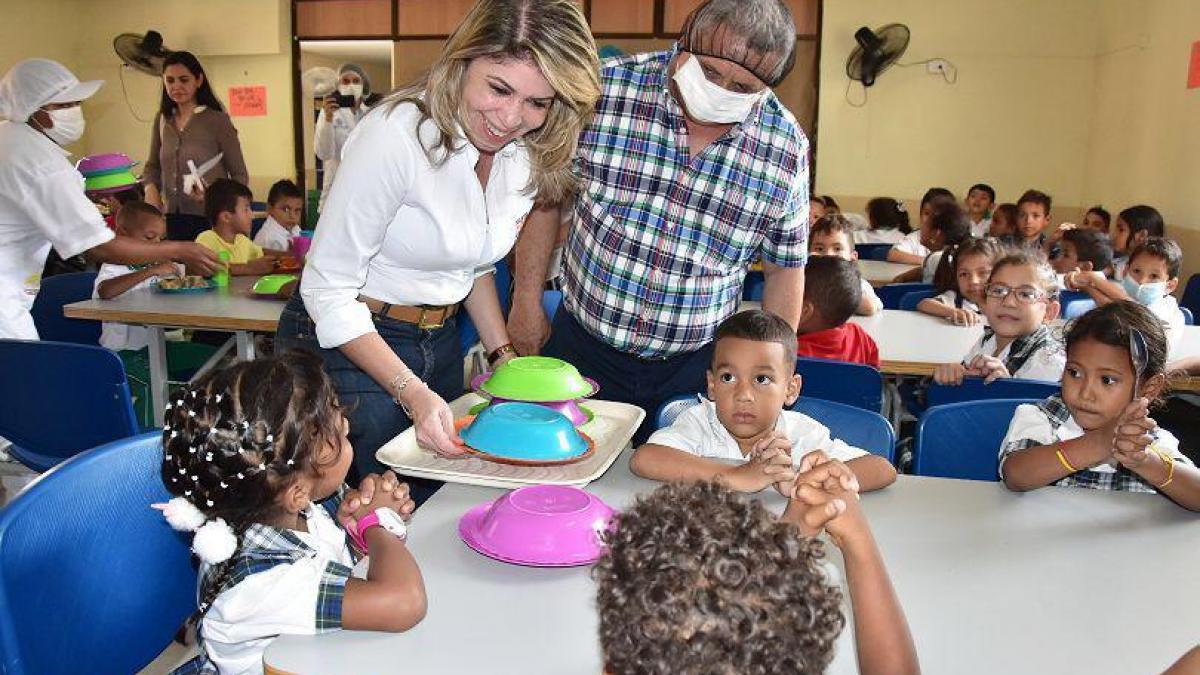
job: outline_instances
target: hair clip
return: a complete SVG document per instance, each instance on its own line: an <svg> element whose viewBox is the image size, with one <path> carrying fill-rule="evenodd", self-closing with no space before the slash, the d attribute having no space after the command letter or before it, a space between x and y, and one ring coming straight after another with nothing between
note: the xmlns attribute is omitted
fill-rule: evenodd
<svg viewBox="0 0 1200 675"><path fill-rule="evenodd" d="M286 463L288 467L289 466L293 466L295 463L294 459L288 459Z"/></svg>
<svg viewBox="0 0 1200 675"><path fill-rule="evenodd" d="M177 399L175 403L178 405L182 406L184 403L184 399L182 398L178 399Z"/></svg>
<svg viewBox="0 0 1200 675"><path fill-rule="evenodd" d="M176 477L171 477L171 479L170 479L172 483L178 483L178 478Z"/></svg>
<svg viewBox="0 0 1200 675"><path fill-rule="evenodd" d="M219 393L215 395L215 403L218 404L220 403L223 397L223 394Z"/></svg>
<svg viewBox="0 0 1200 675"><path fill-rule="evenodd" d="M189 453L194 455L197 451L196 447L189 445Z"/></svg>
<svg viewBox="0 0 1200 675"><path fill-rule="evenodd" d="M192 475L191 478L192 481L198 483L198 475Z"/></svg>
<svg viewBox="0 0 1200 675"><path fill-rule="evenodd" d="M213 453L209 451L206 455L205 461L209 462L213 461Z"/></svg>
<svg viewBox="0 0 1200 675"><path fill-rule="evenodd" d="M184 493L186 497L190 497L192 495L193 491L192 490L188 490Z"/></svg>
<svg viewBox="0 0 1200 675"><path fill-rule="evenodd" d="M173 403L169 401L168 401L165 407L165 411L169 411L173 409Z"/></svg>
<svg viewBox="0 0 1200 675"><path fill-rule="evenodd" d="M263 471L267 468L266 467L265 463L260 463L257 467L258 471Z"/></svg>
<svg viewBox="0 0 1200 675"><path fill-rule="evenodd" d="M178 437L178 431L174 430L171 430L169 437L171 439Z"/></svg>
<svg viewBox="0 0 1200 675"><path fill-rule="evenodd" d="M250 423L246 420L242 420L240 424L241 427L243 431L247 431L250 427Z"/></svg>
<svg viewBox="0 0 1200 675"><path fill-rule="evenodd" d="M223 481L222 480L219 484L221 488L228 488L228 485Z"/></svg>
<svg viewBox="0 0 1200 675"><path fill-rule="evenodd" d="M194 409L188 411L188 416L192 418L196 417L196 412Z"/></svg>
<svg viewBox="0 0 1200 675"><path fill-rule="evenodd" d="M273 443L273 435L271 434L267 434L265 441L269 444Z"/></svg>
<svg viewBox="0 0 1200 675"><path fill-rule="evenodd" d="M169 454L165 454L163 459L169 461L173 459L173 455Z"/></svg>
<svg viewBox="0 0 1200 675"><path fill-rule="evenodd" d="M238 472L236 475L237 479L242 480L240 479L244 479L245 476L244 475L242 472Z"/></svg>
<svg viewBox="0 0 1200 675"><path fill-rule="evenodd" d="M182 475L186 474L187 471L186 468L180 468L178 471L180 475Z"/></svg>

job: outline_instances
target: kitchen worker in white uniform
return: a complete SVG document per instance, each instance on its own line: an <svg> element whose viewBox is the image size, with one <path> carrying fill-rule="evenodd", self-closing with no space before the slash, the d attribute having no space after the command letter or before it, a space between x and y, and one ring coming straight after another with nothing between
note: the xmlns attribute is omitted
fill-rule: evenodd
<svg viewBox="0 0 1200 675"><path fill-rule="evenodd" d="M196 274L212 274L220 264L211 250L193 242L152 243L113 235L94 204L85 196L83 179L70 162L65 147L81 139L85 126L81 103L97 92L103 81L80 82L66 67L54 61L34 58L17 63L0 80L0 180L0 339L39 339L29 311L40 284L40 276L52 245L64 259L83 253L92 261L132 264L173 260L184 263Z"/></svg>

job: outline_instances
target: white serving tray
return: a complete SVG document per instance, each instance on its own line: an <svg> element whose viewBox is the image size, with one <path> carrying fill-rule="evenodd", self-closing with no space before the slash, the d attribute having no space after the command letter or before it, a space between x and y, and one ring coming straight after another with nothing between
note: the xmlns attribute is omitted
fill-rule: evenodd
<svg viewBox="0 0 1200 675"><path fill-rule="evenodd" d="M511 489L531 484L555 484L582 487L602 476L626 447L645 416L645 412L636 406L615 402L590 399L581 404L593 412L594 419L579 429L594 440L596 450L591 457L574 464L545 467L525 467L496 463L474 456L447 458L419 447L416 442L414 429L410 428L380 448L376 455L378 460L402 474L447 482ZM456 419L466 416L469 409L486 399L470 392L449 404Z"/></svg>

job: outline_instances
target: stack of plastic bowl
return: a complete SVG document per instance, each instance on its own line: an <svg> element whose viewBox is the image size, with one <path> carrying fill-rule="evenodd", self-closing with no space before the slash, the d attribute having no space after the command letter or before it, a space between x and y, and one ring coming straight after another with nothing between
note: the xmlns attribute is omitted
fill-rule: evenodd
<svg viewBox="0 0 1200 675"><path fill-rule="evenodd" d="M530 566L557 567L591 564L600 558L604 550L603 536L611 526L615 511L596 496L575 487L555 485L537 485L517 489L495 500L475 507L466 513L459 522L460 537L471 548L489 557L506 562Z"/></svg>
<svg viewBox="0 0 1200 675"><path fill-rule="evenodd" d="M460 421L460 436L467 447L489 460L502 463L529 466L551 466L579 461L594 452L594 446L590 439L578 431L569 419L552 409L532 403L507 402L487 406L477 416Z"/></svg>
<svg viewBox="0 0 1200 675"><path fill-rule="evenodd" d="M86 157L77 162L76 169L85 177L85 190L88 194L101 195L120 192L133 188L138 184L138 180L131 170L136 163L123 153L105 153Z"/></svg>
<svg viewBox="0 0 1200 675"><path fill-rule="evenodd" d="M574 425L579 426L592 420L592 412L580 405L581 401L596 394L600 388L595 382L582 376L574 366L564 361L548 357L516 357L502 365L493 372L480 375L472 381L472 389L481 396L490 399L490 405L512 402L533 403L553 410L567 417ZM471 410L475 414L486 407L482 404Z"/></svg>

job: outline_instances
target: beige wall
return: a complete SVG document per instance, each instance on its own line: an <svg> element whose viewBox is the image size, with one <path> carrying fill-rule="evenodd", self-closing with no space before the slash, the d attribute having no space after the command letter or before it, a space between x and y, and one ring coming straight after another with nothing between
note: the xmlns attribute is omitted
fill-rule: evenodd
<svg viewBox="0 0 1200 675"><path fill-rule="evenodd" d="M123 79L128 98L123 94L120 61L111 48L112 37L123 32L141 33L152 27L162 33L167 47L196 52L222 101L227 101L229 86L262 85L267 86L267 116L234 118L256 196L264 197L269 184L283 177L294 177L290 32L290 3L283 0L40 0L36 3L10 0L4 10L4 40L0 42L0 70L7 70L15 61L32 56L47 56L63 62L82 79L105 79L107 84L84 106L89 128L83 140L71 148L77 157L100 152L123 152L143 163L148 153L152 119L162 90L158 79L127 69ZM236 30L229 22L236 16Z"/></svg>
<svg viewBox="0 0 1200 675"><path fill-rule="evenodd" d="M1200 201L1196 200L1200 184L1200 89L1186 89L1188 63L1192 42L1200 39L1200 3L1193 0L1104 0L1100 17L1100 41L1092 106L1095 111L1085 169L1085 192L1088 200L1101 201L1117 209L1136 203L1148 203L1160 209L1168 225L1168 235L1179 240L1185 251L1185 277L1200 271Z"/></svg>

